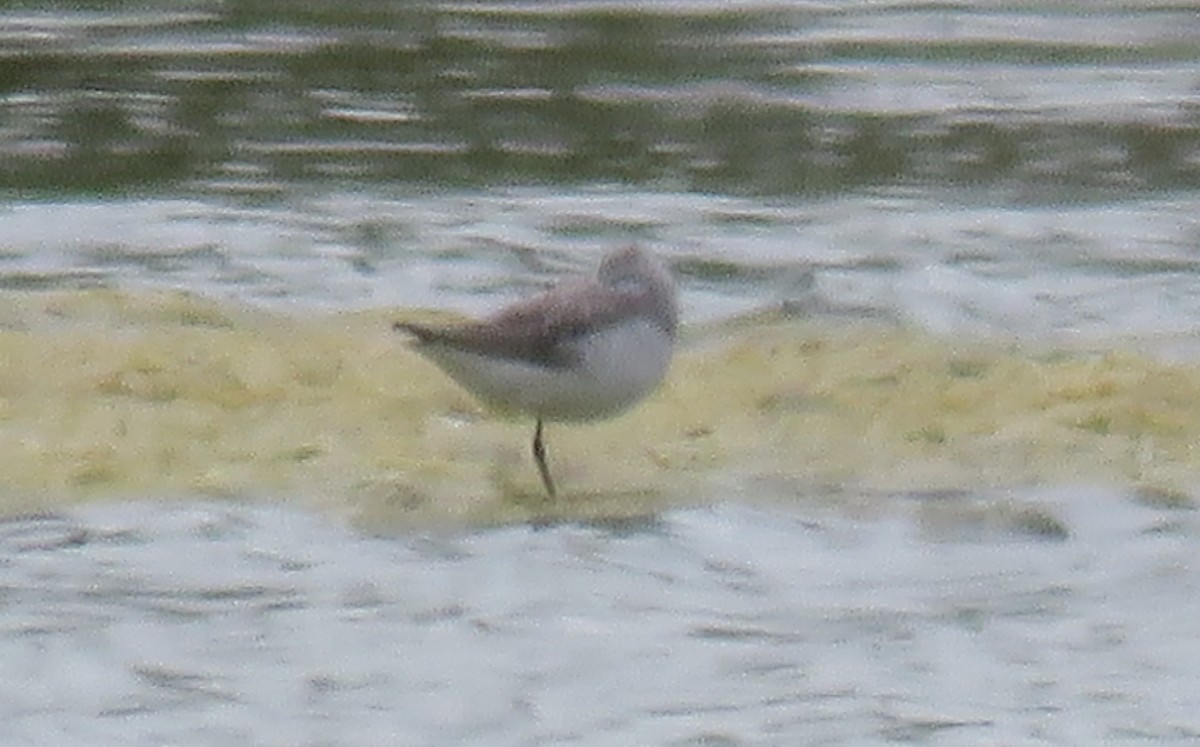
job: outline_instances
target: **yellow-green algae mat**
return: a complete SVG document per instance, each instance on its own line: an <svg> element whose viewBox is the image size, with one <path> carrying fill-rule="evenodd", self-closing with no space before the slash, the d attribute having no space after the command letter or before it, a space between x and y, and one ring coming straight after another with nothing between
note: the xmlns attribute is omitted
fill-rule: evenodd
<svg viewBox="0 0 1200 747"><path fill-rule="evenodd" d="M385 310L298 317L275 315L184 294L96 290L56 294L5 294L0 308L0 511L19 512L93 499L186 496L277 496L322 505L372 523L489 523L521 520L547 512L578 518L654 512L664 506L771 494L774 500L826 485L885 492L1099 481L1185 494L1192 489L1200 456L1200 366L1172 364L1130 352L1024 350L1009 344L946 340L885 324L817 323L763 316L691 331L662 389L640 407L614 420L588 425L551 425L548 434L551 464L564 495L547 506L528 453L532 423L491 416L427 362L405 348L389 323L415 313Z"/></svg>

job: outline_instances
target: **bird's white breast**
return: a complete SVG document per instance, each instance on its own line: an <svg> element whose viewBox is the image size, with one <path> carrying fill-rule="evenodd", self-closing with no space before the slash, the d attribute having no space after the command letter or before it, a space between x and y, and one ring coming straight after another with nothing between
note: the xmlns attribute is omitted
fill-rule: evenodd
<svg viewBox="0 0 1200 747"><path fill-rule="evenodd" d="M660 327L643 318L636 318L589 333L574 341L576 360L571 366L547 367L506 358L492 357L443 346L433 346L424 352L458 382L488 404L505 409L526 412L547 420L572 421L588 420L612 416L628 408L649 394L663 379L672 356L673 338Z"/></svg>

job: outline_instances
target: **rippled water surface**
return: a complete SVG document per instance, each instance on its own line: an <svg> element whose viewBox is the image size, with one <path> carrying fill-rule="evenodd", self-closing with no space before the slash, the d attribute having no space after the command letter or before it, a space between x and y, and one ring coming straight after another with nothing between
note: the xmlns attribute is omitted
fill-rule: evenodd
<svg viewBox="0 0 1200 747"><path fill-rule="evenodd" d="M692 318L718 316L807 290L825 304L864 304L938 330L1152 334L1191 328L1197 317L1194 263L1200 158L1197 99L1200 19L1191 3L1020 4L990 3L534 3L177 3L147 9L119 4L26 4L0 13L0 186L7 188L0 279L10 289L164 285L295 307L397 304L483 309L560 270L579 267L578 254L633 237L675 258ZM767 265L772 283L744 270Z"/></svg>
<svg viewBox="0 0 1200 747"><path fill-rule="evenodd" d="M36 745L345 745L1190 744L1200 740L1195 501L1200 301L1200 15L1194 2L324 2L9 2L0 12L0 508L0 743ZM663 255L679 278L687 332L668 385L639 411L607 425L551 432L566 500L555 507L531 501L526 426L493 421L385 337L394 314L484 312L593 262L598 251L633 239Z"/></svg>
<svg viewBox="0 0 1200 747"><path fill-rule="evenodd" d="M1200 648L1195 632L1197 532L1192 512L1151 505L1108 491L1073 490L1035 496L1056 518L1051 527L986 519L997 497L903 496L890 516L857 519L817 509L802 514L731 507L686 511L608 526L573 525L368 539L318 519L276 508L213 504L173 508L140 506L13 520L0 527L3 595L0 734L12 744L217 744L292 745L474 744L725 745L921 743L1023 744L1192 743L1200 736L1200 699L1194 686ZM952 514L975 516L966 524L944 521Z"/></svg>

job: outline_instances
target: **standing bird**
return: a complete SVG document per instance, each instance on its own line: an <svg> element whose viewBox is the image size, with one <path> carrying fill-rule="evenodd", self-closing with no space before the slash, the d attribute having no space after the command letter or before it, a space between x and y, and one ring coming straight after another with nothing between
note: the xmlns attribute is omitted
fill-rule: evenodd
<svg viewBox="0 0 1200 747"><path fill-rule="evenodd" d="M481 321L449 326L431 326L397 321L393 328L413 335L415 349L443 369L454 380L492 408L532 414L536 420L532 451L547 493L553 499L557 493L547 465L543 428L544 421L579 422L611 417L627 409L648 395L662 381L672 356L678 321L675 283L664 265L638 246L628 246L605 255L594 276L566 280L539 295L514 304Z"/></svg>

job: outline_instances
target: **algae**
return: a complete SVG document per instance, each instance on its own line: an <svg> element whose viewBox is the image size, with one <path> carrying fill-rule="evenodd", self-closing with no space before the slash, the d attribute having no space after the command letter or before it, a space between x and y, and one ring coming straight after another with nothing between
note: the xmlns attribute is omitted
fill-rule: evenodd
<svg viewBox="0 0 1200 747"><path fill-rule="evenodd" d="M413 311L388 310L287 317L181 293L141 293L96 289L58 293L8 293L0 308L0 510L23 511L85 500L146 495L282 495L385 522L505 522L535 515L588 518L643 515L665 506L771 493L769 485L844 485L891 491L997 487L1043 482L1084 481L1150 486L1164 495L1189 494L1200 457L1194 447L1200 428L1200 368L1121 350L1020 350L1009 344L944 339L894 325L866 322L816 322L764 316L691 330L662 389L636 410L613 420L584 426L550 425L550 460L565 493L559 504L546 505L528 454L532 423L491 415L390 332L394 319L429 317Z"/></svg>

